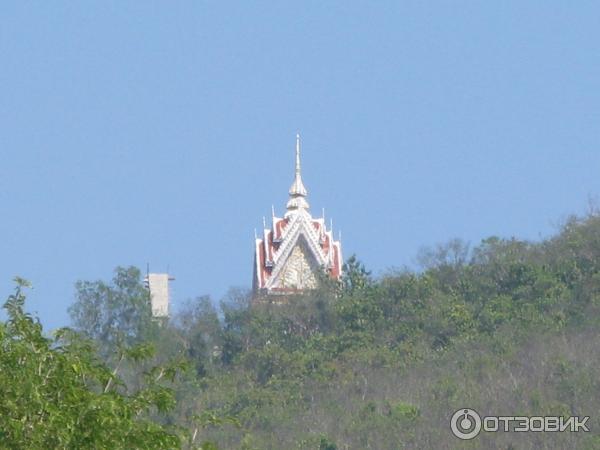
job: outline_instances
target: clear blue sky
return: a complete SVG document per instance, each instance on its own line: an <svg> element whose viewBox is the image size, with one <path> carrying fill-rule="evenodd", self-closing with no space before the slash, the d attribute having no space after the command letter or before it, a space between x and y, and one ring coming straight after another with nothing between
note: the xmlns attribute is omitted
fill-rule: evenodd
<svg viewBox="0 0 600 450"><path fill-rule="evenodd" d="M420 247L460 237L475 244L488 235L536 239L553 233L561 217L585 211L588 196L600 194L600 5L596 2L399 2L15 2L0 3L0 291L3 298L12 291L12 277L18 274L34 282L29 305L49 328L68 323L67 307L73 302L75 280L110 279L114 266L131 264L174 273L174 303L205 293L218 300L230 286L251 286L253 235L273 203L281 214L292 178L295 133L303 137L303 173L313 213L320 214L322 206L343 234L344 256L356 253L375 274L412 263Z"/></svg>

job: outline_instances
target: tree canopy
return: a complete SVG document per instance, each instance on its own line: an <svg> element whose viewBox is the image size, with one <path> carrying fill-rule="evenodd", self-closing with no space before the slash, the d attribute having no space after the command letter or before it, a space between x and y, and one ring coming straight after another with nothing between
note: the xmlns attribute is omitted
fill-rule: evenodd
<svg viewBox="0 0 600 450"><path fill-rule="evenodd" d="M179 447L180 439L176 433L148 417L149 411L165 412L174 405L171 391L160 384L155 371L148 377L146 386L135 392L127 393L116 369L112 370L97 358L93 344L67 328L59 329L52 339L44 336L40 322L24 311L25 296L23 290L29 285L25 280L17 279L17 287L4 306L8 313L8 320L0 325L0 436L0 446L4 448L29 450L102 448L119 449L165 449ZM121 349L121 358L141 359L149 352L146 348Z"/></svg>
<svg viewBox="0 0 600 450"><path fill-rule="evenodd" d="M51 338L44 336L39 322L23 312L23 280L6 305L10 319L1 325L0 386L0 431L9 448L157 448L262 450L267 449L366 449L547 448L600 449L600 439L594 433L488 433L467 447L450 434L449 418L458 408L471 407L483 414L556 415L594 415L600 408L600 346L600 216L568 219L556 235L539 242L491 237L473 246L456 239L421 252L422 270L394 270L375 278L355 256L347 260L341 282L322 282L319 289L286 298L284 302L251 302L251 292L234 289L219 304L205 295L191 300L171 319L157 323L150 318L149 297L137 268L117 268L112 282L78 282L76 301L71 309L74 330L62 329Z"/></svg>

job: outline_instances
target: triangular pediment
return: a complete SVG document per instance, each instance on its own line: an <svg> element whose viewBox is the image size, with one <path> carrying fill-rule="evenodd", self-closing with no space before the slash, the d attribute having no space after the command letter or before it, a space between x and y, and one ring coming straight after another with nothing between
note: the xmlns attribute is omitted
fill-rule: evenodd
<svg viewBox="0 0 600 450"><path fill-rule="evenodd" d="M274 262L287 259L292 248L296 245L299 238L303 236L310 251L314 256L320 265L326 265L327 259L320 246L319 241L319 235L312 225L313 220L308 213L301 213L291 218L289 223L284 230L282 241L277 253L274 257Z"/></svg>
<svg viewBox="0 0 600 450"><path fill-rule="evenodd" d="M290 227L297 227L294 233L287 235L278 252L271 278L268 283L267 288L284 287L283 284L291 285L289 284L301 285L312 284L316 287L316 276L314 275L319 268L324 265L324 259L314 237L307 232L306 223L298 217L298 221L290 223ZM309 277L309 270L313 275ZM291 280L297 280L292 283Z"/></svg>
<svg viewBox="0 0 600 450"><path fill-rule="evenodd" d="M305 238L301 236L285 261L281 265L277 275L272 278L272 288L285 290L292 289L296 290L313 289L317 287L317 277L316 273L319 269L319 265L315 258L311 253L309 249Z"/></svg>

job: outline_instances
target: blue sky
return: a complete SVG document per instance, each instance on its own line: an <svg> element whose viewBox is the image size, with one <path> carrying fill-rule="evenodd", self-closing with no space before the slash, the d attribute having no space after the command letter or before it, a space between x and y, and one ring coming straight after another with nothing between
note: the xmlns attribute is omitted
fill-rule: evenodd
<svg viewBox="0 0 600 450"><path fill-rule="evenodd" d="M419 248L459 237L476 244L489 235L535 239L551 234L564 216L585 211L588 197L600 194L600 5L596 2L210 2L1 2L0 13L0 292L6 297L12 290L12 278L17 274L34 282L28 306L51 328L68 323L67 307L73 302L75 280L109 279L118 264L172 272L174 304L203 293L220 299L230 286L251 285L253 236L272 206L282 213L293 174L295 134L301 132L303 144L303 174L313 213L333 217L335 230L342 229L344 256L355 253L375 274L413 263Z"/></svg>

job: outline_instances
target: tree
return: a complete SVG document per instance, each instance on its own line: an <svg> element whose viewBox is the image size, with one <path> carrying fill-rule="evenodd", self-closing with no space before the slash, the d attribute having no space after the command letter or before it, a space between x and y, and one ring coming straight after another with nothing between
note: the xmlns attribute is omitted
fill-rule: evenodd
<svg viewBox="0 0 600 450"><path fill-rule="evenodd" d="M77 281L76 286L76 302L68 309L75 327L100 344L102 353L111 352L117 344L133 345L143 341L156 332L157 325L152 321L150 294L142 283L140 270L135 267L116 267L112 284L108 284L103 281Z"/></svg>
<svg viewBox="0 0 600 450"><path fill-rule="evenodd" d="M175 377L174 368L157 367L149 371L145 388L126 394L117 369L111 370L97 358L90 342L68 328L59 329L53 338L45 337L39 320L24 312L25 295L22 290L29 285L25 280L17 279L16 293L10 296L4 306L8 313L8 320L0 326L0 438L2 448L31 450L99 448L122 449L172 449L180 446L180 440L176 434L147 417L150 411L164 412L174 405L171 391L160 384L163 379ZM120 351L120 361L126 358L141 359L149 354L148 348L141 347Z"/></svg>
<svg viewBox="0 0 600 450"><path fill-rule="evenodd" d="M371 284L371 272L366 270L365 266L359 261L356 255L352 255L346 262L343 267L342 276L342 285L346 293L353 293L358 290L365 288Z"/></svg>
<svg viewBox="0 0 600 450"><path fill-rule="evenodd" d="M187 302L182 309L177 315L174 325L177 327L187 355L195 367L198 377L202 377L207 374L208 366L212 364L213 359L220 355L221 341L221 326L217 311L213 305L209 296L203 296Z"/></svg>

